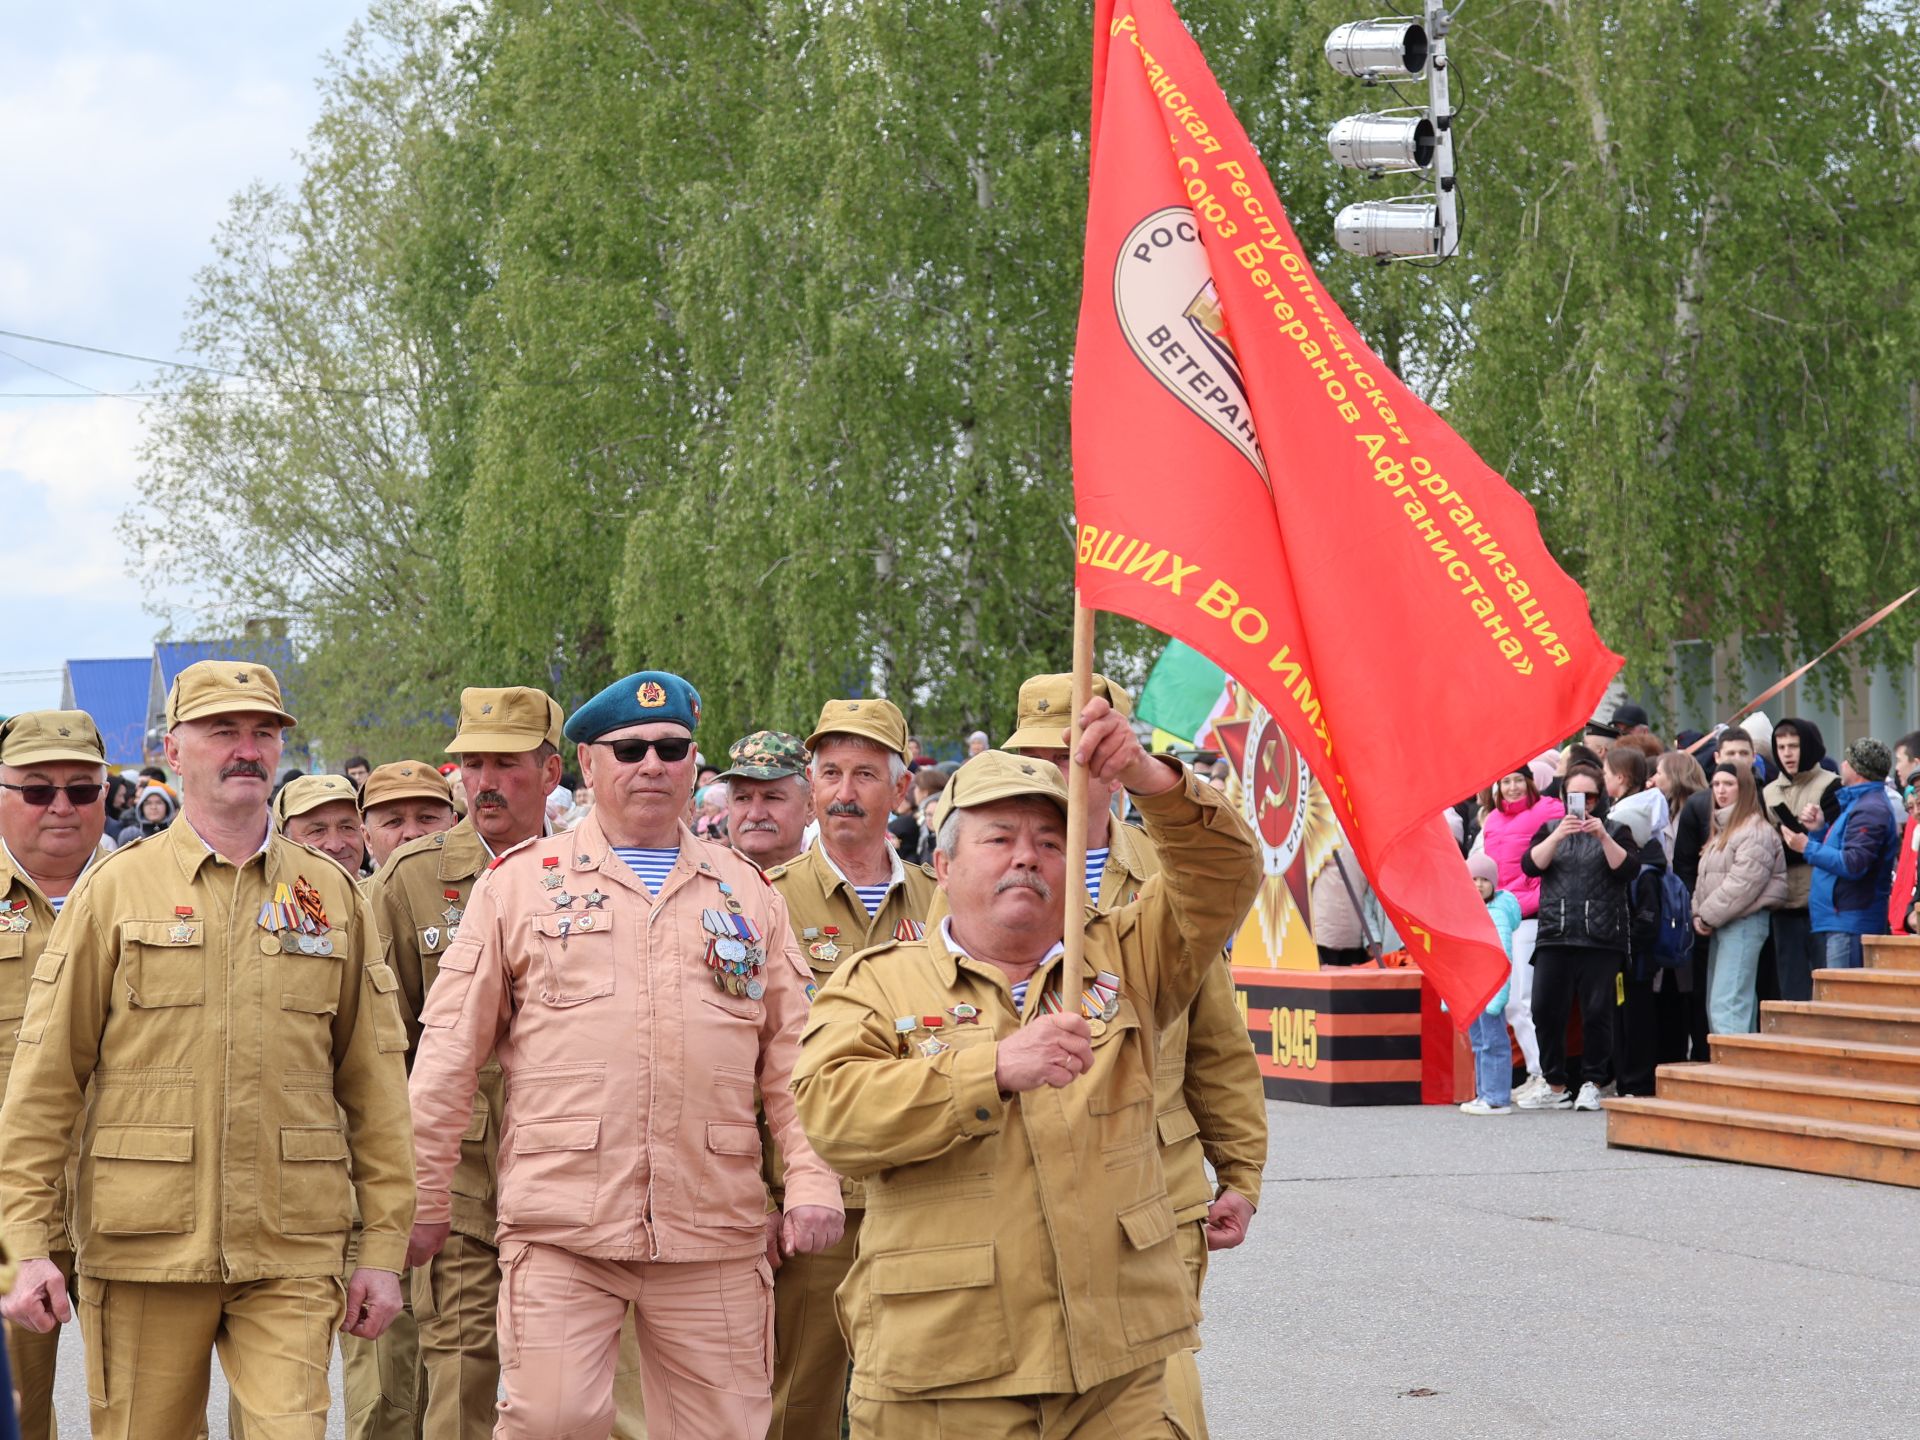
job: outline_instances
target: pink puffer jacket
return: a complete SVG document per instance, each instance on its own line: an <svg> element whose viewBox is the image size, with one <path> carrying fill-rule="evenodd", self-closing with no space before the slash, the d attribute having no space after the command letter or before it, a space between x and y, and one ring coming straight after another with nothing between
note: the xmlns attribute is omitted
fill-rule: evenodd
<svg viewBox="0 0 1920 1440"><path fill-rule="evenodd" d="M1541 879L1521 873L1521 859L1541 825L1558 822L1565 814L1564 804L1557 799L1540 797L1530 805L1502 805L1483 821L1483 850L1498 866L1498 888L1513 894L1518 901L1523 919L1537 916Z"/></svg>

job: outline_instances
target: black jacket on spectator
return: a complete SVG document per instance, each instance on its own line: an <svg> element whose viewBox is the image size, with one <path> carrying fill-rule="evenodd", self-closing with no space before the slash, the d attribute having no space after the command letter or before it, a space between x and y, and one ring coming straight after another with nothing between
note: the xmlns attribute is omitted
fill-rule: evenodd
<svg viewBox="0 0 1920 1440"><path fill-rule="evenodd" d="M1639 867L1631 834L1623 827L1604 821L1608 835L1627 853L1627 860L1616 870L1610 865L1600 838L1592 835L1573 835L1563 842L1547 868L1536 867L1532 852L1560 822L1542 824L1521 860L1522 873L1542 878L1538 917L1538 944L1587 947L1627 952L1630 942L1629 890Z"/></svg>
<svg viewBox="0 0 1920 1440"><path fill-rule="evenodd" d="M1673 870L1691 893L1696 889L1700 859L1705 845L1710 838L1713 814L1711 788L1694 793L1685 803L1676 826L1673 856Z"/></svg>

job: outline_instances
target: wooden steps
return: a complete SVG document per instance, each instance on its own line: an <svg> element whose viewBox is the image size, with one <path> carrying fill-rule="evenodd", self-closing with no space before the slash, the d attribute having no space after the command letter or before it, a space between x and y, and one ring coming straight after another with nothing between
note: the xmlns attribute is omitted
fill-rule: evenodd
<svg viewBox="0 0 1920 1440"><path fill-rule="evenodd" d="M1614 1145L1920 1187L1920 937L1870 937L1865 944L1867 969L1815 972L1813 1001L1763 1003L1759 1034L1712 1036L1712 1063L1663 1065L1656 1074L1656 1097L1607 1099L1608 1143Z"/></svg>

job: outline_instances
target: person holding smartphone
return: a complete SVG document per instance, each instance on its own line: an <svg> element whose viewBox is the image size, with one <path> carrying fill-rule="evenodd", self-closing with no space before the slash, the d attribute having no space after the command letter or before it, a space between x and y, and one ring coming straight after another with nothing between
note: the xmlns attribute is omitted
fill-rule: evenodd
<svg viewBox="0 0 1920 1440"><path fill-rule="evenodd" d="M1808 829L1800 816L1811 806L1818 806L1821 816L1816 828L1828 827L1839 816L1839 776L1821 765L1826 755L1823 736L1816 723L1796 717L1784 717L1775 727L1771 741L1777 776L1767 783L1761 798L1770 822L1794 833ZM1812 972L1824 965L1824 946L1814 942L1809 907L1813 872L1801 851L1787 848L1785 855L1787 895L1781 906L1771 912L1770 923L1781 1000L1804 1001L1812 998Z"/></svg>
<svg viewBox="0 0 1920 1440"><path fill-rule="evenodd" d="M1600 1090L1611 1072L1618 979L1627 959L1630 931L1629 889L1636 870L1633 839L1624 828L1608 823L1600 772L1589 765L1570 766L1563 783L1567 813L1559 821L1541 825L1522 861L1523 873L1541 879L1538 940L1534 955L1533 1017L1547 1089L1519 1101L1521 1108L1599 1110ZM1569 1096L1566 1036L1569 1013L1576 996L1581 1009L1583 1041L1582 1080L1577 1097Z"/></svg>

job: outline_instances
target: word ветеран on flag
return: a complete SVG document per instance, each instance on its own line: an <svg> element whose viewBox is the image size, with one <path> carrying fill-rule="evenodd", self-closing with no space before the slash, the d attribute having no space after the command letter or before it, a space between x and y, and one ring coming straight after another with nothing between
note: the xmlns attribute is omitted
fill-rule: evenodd
<svg viewBox="0 0 1920 1440"><path fill-rule="evenodd" d="M1085 604L1130 615L1191 644L1222 666L1266 706L1306 756L1393 922L1463 1027L1505 981L1508 966L1438 812L1580 726L1621 662L1594 635L1584 594L1544 549L1532 509L1372 353L1319 281L1257 156L1169 0L1097 0L1090 201L1072 410L1079 584Z"/></svg>

